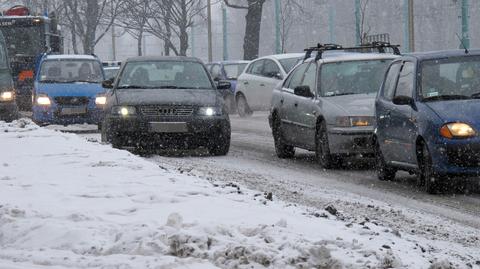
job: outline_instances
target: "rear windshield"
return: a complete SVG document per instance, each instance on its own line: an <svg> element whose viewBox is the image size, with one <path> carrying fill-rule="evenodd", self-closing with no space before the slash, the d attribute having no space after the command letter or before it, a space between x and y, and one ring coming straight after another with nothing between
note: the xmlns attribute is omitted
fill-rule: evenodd
<svg viewBox="0 0 480 269"><path fill-rule="evenodd" d="M237 79L239 75L243 72L247 64L248 63L240 63L238 64L226 64L224 65L224 69L226 73L227 79Z"/></svg>
<svg viewBox="0 0 480 269"><path fill-rule="evenodd" d="M40 74L39 81L43 83L70 83L77 82L100 83L104 78L101 65L98 61L93 60L73 59L56 59L54 60L47 60L42 63L40 70Z"/></svg>
<svg viewBox="0 0 480 269"><path fill-rule="evenodd" d="M117 88L163 88L196 89L212 89L214 88L203 65L197 62L179 61L146 61L144 62L128 62L121 74Z"/></svg>
<svg viewBox="0 0 480 269"><path fill-rule="evenodd" d="M358 94L376 93L380 87L387 67L391 60L381 59L383 60L378 60L346 61L322 64L321 73L320 94L325 97L332 96Z"/></svg>

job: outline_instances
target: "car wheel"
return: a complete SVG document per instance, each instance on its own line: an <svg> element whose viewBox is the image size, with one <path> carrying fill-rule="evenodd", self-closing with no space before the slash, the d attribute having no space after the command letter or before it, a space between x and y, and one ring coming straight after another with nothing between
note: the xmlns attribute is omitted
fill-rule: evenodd
<svg viewBox="0 0 480 269"><path fill-rule="evenodd" d="M442 183L442 179L439 175L434 172L432 163L432 159L427 145L424 142L421 146L421 155L419 159L419 165L420 171L418 177L419 185L423 185L423 190L430 194L436 194L441 191Z"/></svg>
<svg viewBox="0 0 480 269"><path fill-rule="evenodd" d="M217 134L212 136L214 139L210 140L210 142L208 146L209 153L212 155L217 156L223 156L228 154L230 146L230 136L231 136L229 127L225 129L223 129L219 130Z"/></svg>
<svg viewBox="0 0 480 269"><path fill-rule="evenodd" d="M328 139L327 130L325 123L321 123L317 128L316 139L316 157L318 162L322 167L326 169L330 169L335 167L339 165L340 159L335 156L333 156L330 152Z"/></svg>
<svg viewBox="0 0 480 269"><path fill-rule="evenodd" d="M289 145L286 144L283 137L281 128L281 122L276 116L273 121L272 132L272 133L274 140L274 144L276 153L279 158L291 158L293 157L295 153L295 149L293 146Z"/></svg>
<svg viewBox="0 0 480 269"><path fill-rule="evenodd" d="M251 116L253 112L251 110L248 104L246 99L243 95L239 95L237 98L237 110L239 114L240 117L246 117Z"/></svg>
<svg viewBox="0 0 480 269"><path fill-rule="evenodd" d="M397 171L396 169L386 164L384 157L381 151L380 146L378 142L376 142L375 145L375 166L377 174L378 179L382 181L390 181L394 179Z"/></svg>
<svg viewBox="0 0 480 269"><path fill-rule="evenodd" d="M119 138L110 133L105 126L105 125L102 124L101 133L101 142L106 143L111 143L112 147L115 148L119 149L122 148L122 144Z"/></svg>

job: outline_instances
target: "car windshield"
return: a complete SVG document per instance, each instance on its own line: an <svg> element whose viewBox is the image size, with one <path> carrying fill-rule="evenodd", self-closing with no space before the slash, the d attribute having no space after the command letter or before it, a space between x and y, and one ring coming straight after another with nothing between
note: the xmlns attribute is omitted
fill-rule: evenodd
<svg viewBox="0 0 480 269"><path fill-rule="evenodd" d="M119 68L104 68L105 78L107 79L114 78L117 74L119 70Z"/></svg>
<svg viewBox="0 0 480 269"><path fill-rule="evenodd" d="M459 99L480 98L480 57L466 56L468 57L457 57L422 61L420 72L421 88L420 92L424 100L446 100Z"/></svg>
<svg viewBox="0 0 480 269"><path fill-rule="evenodd" d="M77 82L100 83L104 78L101 68L102 68L99 62L94 60L78 59L53 59L51 60L47 60L42 63L40 70L39 82L46 83L68 83Z"/></svg>
<svg viewBox="0 0 480 269"><path fill-rule="evenodd" d="M348 61L329 63L323 64L321 68L321 82L320 84L321 96L325 97L332 96L358 94L376 93L380 87L385 71L390 60L384 59L379 60L364 60Z"/></svg>
<svg viewBox="0 0 480 269"><path fill-rule="evenodd" d="M239 63L237 64L225 64L224 67L225 72L228 79L237 79L240 74L242 73L245 68L247 64L248 63Z"/></svg>
<svg viewBox="0 0 480 269"><path fill-rule="evenodd" d="M183 61L137 61L127 63L121 75L117 88L157 88L200 89L212 89L214 88L203 65L197 62Z"/></svg>
<svg viewBox="0 0 480 269"><path fill-rule="evenodd" d="M292 57L294 58L288 58L279 60L280 63L284 69L286 73L289 73L290 71L302 58L296 57Z"/></svg>

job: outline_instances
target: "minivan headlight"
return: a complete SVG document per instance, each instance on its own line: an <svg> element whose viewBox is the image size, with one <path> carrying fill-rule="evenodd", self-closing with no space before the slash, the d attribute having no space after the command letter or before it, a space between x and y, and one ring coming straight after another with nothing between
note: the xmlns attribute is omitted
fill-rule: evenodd
<svg viewBox="0 0 480 269"><path fill-rule="evenodd" d="M104 106L106 103L106 98L107 100L106 96L105 96L100 95L96 96L95 100L95 104L98 106Z"/></svg>
<svg viewBox="0 0 480 269"><path fill-rule="evenodd" d="M125 116L135 115L136 113L136 108L131 106L115 106L117 107L113 107L112 112L113 114L127 117Z"/></svg>
<svg viewBox="0 0 480 269"><path fill-rule="evenodd" d="M357 127L372 126L374 123L374 117L370 116L346 116L342 117L337 117L336 120L336 126L341 127Z"/></svg>
<svg viewBox="0 0 480 269"><path fill-rule="evenodd" d="M465 123L455 122L457 123L450 123L443 125L440 129L440 133L442 137L449 138L449 139L456 138L468 138L472 137L476 135L476 131L469 125Z"/></svg>
<svg viewBox="0 0 480 269"><path fill-rule="evenodd" d="M14 92L12 91L5 91L0 93L0 101L10 101L14 100Z"/></svg>
<svg viewBox="0 0 480 269"><path fill-rule="evenodd" d="M222 113L221 109L214 107L201 107L199 110L199 114L201 115L208 116L221 115Z"/></svg>
<svg viewBox="0 0 480 269"><path fill-rule="evenodd" d="M47 95L41 94L36 97L36 102L38 105L45 106L49 106L51 105L51 101L49 97Z"/></svg>

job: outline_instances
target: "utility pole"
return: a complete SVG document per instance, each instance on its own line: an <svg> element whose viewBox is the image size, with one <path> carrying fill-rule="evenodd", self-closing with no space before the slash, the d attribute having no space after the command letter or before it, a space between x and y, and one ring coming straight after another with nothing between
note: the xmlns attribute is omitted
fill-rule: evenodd
<svg viewBox="0 0 480 269"><path fill-rule="evenodd" d="M414 15L413 0L404 0L403 15L404 19L404 40L403 44L405 53L406 52L412 52L415 50L414 43Z"/></svg>
<svg viewBox="0 0 480 269"><path fill-rule="evenodd" d="M461 14L462 28L462 44L460 44L460 48L463 49L465 48L468 49L470 48L469 26L469 1L467 0L462 0Z"/></svg>
<svg viewBox="0 0 480 269"><path fill-rule="evenodd" d="M116 41L115 32L115 28L114 24L112 24L111 29L112 46L112 60L115 61L116 61Z"/></svg>
<svg viewBox="0 0 480 269"><path fill-rule="evenodd" d="M281 42L281 32L280 28L281 20L281 4L280 0L275 0L275 50L276 54L280 54L282 53Z"/></svg>
<svg viewBox="0 0 480 269"><path fill-rule="evenodd" d="M227 36L228 38L227 17L227 10L225 6L225 5L222 4L222 9L223 35L223 60L228 60L229 56L228 55L228 41Z"/></svg>
<svg viewBox="0 0 480 269"><path fill-rule="evenodd" d="M195 40L194 33L195 35L194 29L195 25L193 23L190 29L191 48L191 51L192 57L195 57Z"/></svg>
<svg viewBox="0 0 480 269"><path fill-rule="evenodd" d="M334 44L336 42L335 33L335 21L336 13L335 8L334 8L332 3L330 3L329 8L329 29L330 39L330 43Z"/></svg>
<svg viewBox="0 0 480 269"><path fill-rule="evenodd" d="M208 33L208 61L211 62L212 62L213 58L212 41L212 29L211 4L211 0L207 0L207 17L208 23L207 21Z"/></svg>
<svg viewBox="0 0 480 269"><path fill-rule="evenodd" d="M361 19L360 16L360 11L361 7L360 0L355 0L355 17L356 35L356 44L357 46L360 45L361 41L360 24Z"/></svg>

